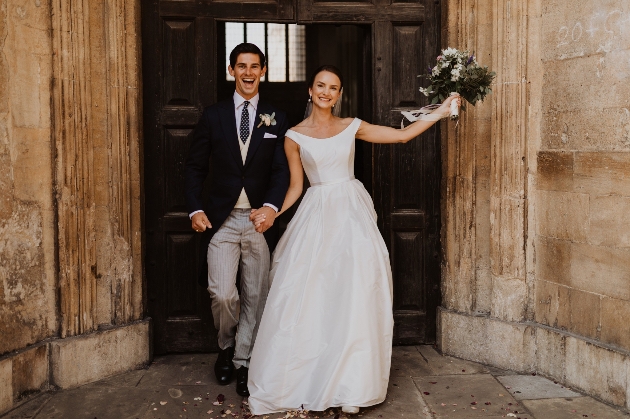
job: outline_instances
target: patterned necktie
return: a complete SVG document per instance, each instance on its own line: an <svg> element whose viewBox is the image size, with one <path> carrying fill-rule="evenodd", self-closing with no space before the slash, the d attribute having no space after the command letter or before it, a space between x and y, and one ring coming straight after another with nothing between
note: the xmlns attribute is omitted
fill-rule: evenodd
<svg viewBox="0 0 630 419"><path fill-rule="evenodd" d="M243 104L243 108L241 117L240 128L240 138L244 145L249 137L249 129L250 131L249 122L249 113L248 109L250 102L246 100Z"/></svg>

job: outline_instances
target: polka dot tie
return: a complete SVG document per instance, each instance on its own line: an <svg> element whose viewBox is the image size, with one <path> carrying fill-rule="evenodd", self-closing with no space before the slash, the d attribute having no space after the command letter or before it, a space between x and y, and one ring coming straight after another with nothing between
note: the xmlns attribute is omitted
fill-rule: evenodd
<svg viewBox="0 0 630 419"><path fill-rule="evenodd" d="M244 145L245 144L249 135L250 126L249 119L249 113L248 109L250 102L246 100L243 104L243 108L241 117L240 128L240 138Z"/></svg>

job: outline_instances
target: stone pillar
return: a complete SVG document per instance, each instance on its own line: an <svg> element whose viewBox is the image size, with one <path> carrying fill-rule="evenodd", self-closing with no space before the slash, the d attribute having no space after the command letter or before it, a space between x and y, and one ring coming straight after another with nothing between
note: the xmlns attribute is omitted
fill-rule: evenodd
<svg viewBox="0 0 630 419"><path fill-rule="evenodd" d="M446 183L443 187L443 226L442 240L445 257L442 286L443 290L443 304L446 308L465 313L489 313L491 304L490 248L489 243L490 228L489 219L490 185L491 97L485 102L473 107L469 105L462 115L458 126L448 123L448 131L443 129L443 178ZM454 47L474 53L481 64L492 66L492 1L488 0L446 1L443 13L444 47Z"/></svg>
<svg viewBox="0 0 630 419"><path fill-rule="evenodd" d="M95 330L100 326L124 324L142 317L142 306L140 166L140 98L139 3L120 0L52 0L54 98L53 103L53 119L56 150L56 196L58 212L59 269L61 338Z"/></svg>
<svg viewBox="0 0 630 419"><path fill-rule="evenodd" d="M493 104L491 166L491 234L492 286L492 316L509 321L524 320L527 306L528 292L526 281L525 253L526 249L525 236L526 227L527 171L528 88L527 79L528 2L494 1L493 56L492 68L498 73L492 98Z"/></svg>

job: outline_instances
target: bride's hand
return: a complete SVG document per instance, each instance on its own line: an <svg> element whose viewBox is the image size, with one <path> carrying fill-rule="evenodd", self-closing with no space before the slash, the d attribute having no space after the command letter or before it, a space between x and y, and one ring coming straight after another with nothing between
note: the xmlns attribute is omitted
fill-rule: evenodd
<svg viewBox="0 0 630 419"><path fill-rule="evenodd" d="M435 110L434 113L438 113L444 117L446 117L450 115L450 107L451 103L453 100L457 100L458 106L459 108L461 105L461 96L458 94L454 94L456 95L450 96L440 105L440 107Z"/></svg>

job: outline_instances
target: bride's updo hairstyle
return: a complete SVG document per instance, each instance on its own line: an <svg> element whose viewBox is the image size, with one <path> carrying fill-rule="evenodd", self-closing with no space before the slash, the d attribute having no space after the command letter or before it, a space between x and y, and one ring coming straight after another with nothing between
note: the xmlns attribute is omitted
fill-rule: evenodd
<svg viewBox="0 0 630 419"><path fill-rule="evenodd" d="M329 72L334 74L339 78L340 82L340 91L343 87L343 77L340 70L336 67L333 65L322 65L313 72L310 79L309 84L308 86L312 88L314 84L316 76L320 73L324 71Z"/></svg>

